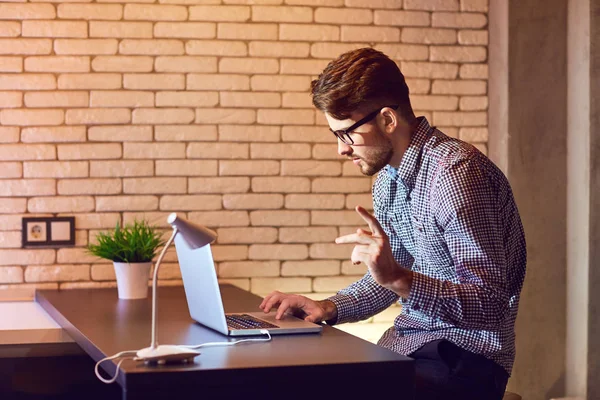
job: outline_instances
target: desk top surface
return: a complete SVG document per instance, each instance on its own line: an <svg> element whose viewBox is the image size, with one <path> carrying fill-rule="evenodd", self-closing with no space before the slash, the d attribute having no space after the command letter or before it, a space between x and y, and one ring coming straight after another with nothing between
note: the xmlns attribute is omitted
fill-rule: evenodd
<svg viewBox="0 0 600 400"><path fill-rule="evenodd" d="M185 372L256 369L280 370L284 367L298 367L359 364L380 365L391 363L412 368L412 360L329 326L325 326L320 334L275 335L270 343L245 343L235 346L213 347L200 349L201 354L189 365L146 366L142 363L131 360L126 361L121 365L122 377L118 382L123 386L126 380L133 381L137 378L158 372ZM44 290L36 293L36 300L70 335L95 361L125 350L137 350L150 346L151 332L151 298L139 300L118 300L116 289L83 289L64 291ZM209 342L225 342L235 340L202 326L190 318L183 287L159 287L158 292L158 340L160 344L199 344ZM257 311L261 298L231 285L221 285L221 291L226 312L240 312ZM114 365L106 361L108 373L116 371Z"/></svg>

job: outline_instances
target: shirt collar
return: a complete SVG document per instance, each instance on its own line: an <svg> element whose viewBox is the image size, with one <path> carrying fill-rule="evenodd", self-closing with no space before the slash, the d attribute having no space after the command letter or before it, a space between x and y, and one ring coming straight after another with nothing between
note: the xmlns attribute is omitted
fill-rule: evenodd
<svg viewBox="0 0 600 400"><path fill-rule="evenodd" d="M402 158L400 165L397 169L389 165L385 167L391 179L399 181L411 191L414 187L418 170L418 165L420 162L420 156L424 145L430 136L431 126L425 117L418 117L419 122L416 129L412 134L410 143Z"/></svg>

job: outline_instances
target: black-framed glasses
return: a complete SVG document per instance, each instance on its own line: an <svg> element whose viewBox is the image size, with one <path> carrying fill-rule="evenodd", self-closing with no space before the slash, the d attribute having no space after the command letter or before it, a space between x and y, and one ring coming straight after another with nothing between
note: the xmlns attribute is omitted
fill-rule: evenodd
<svg viewBox="0 0 600 400"><path fill-rule="evenodd" d="M339 139L344 143L348 145L353 145L354 143L353 139L350 137L350 133L361 126L370 121L374 118L380 113L382 109L387 107L397 109L399 105L393 105L391 106L385 106L370 113L346 129L342 130L337 130L335 131L329 128L332 133Z"/></svg>

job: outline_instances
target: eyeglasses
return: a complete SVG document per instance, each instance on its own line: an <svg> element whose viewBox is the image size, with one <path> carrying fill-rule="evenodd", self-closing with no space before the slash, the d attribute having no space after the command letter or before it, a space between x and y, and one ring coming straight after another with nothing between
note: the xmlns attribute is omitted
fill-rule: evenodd
<svg viewBox="0 0 600 400"><path fill-rule="evenodd" d="M349 127L344 130L337 130L335 131L329 128L332 133L339 139L344 143L348 145L353 145L354 143L353 139L350 137L350 133L374 118L380 113L382 109L387 107L397 109L399 105L394 105L390 106L385 106L379 109L372 112Z"/></svg>

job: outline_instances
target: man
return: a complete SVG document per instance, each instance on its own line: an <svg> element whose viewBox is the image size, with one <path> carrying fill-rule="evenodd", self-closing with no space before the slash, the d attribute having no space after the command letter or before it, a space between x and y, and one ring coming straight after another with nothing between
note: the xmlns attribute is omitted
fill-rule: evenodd
<svg viewBox="0 0 600 400"><path fill-rule="evenodd" d="M510 186L502 172L486 157L473 146L445 135L434 127L423 117L415 118L404 77L394 62L374 49L364 48L346 53L330 63L312 85L313 103L325 116L338 141L338 152L347 157L366 175L378 175L373 187L374 217L361 207L355 209L369 226L369 230L358 229L355 233L336 238L336 243L353 243L352 263L365 263L369 270L363 278L324 301L313 301L303 296L274 292L265 297L259 308L267 312L276 306L278 319L286 312L299 314L309 321L336 324L367 319L400 300L402 307L391 328L378 340L380 345L415 359L416 377L416 399L501 399L513 364L515 353L514 323L525 272L526 254L523 230Z"/></svg>

